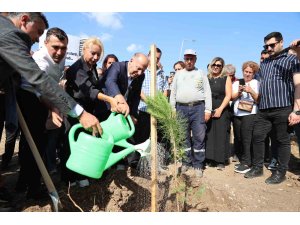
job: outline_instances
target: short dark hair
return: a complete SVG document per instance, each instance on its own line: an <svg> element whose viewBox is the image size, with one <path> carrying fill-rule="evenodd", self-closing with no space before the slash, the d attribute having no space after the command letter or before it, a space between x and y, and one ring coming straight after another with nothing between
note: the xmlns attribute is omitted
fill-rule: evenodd
<svg viewBox="0 0 300 225"><path fill-rule="evenodd" d="M283 38L283 37L281 33L279 32L272 32L270 33L266 36L264 38L264 42L265 42L272 38L275 38L277 42L278 40L278 42L284 39Z"/></svg>
<svg viewBox="0 0 300 225"><path fill-rule="evenodd" d="M263 54L268 54L268 51L266 50L262 50L261 52L261 56Z"/></svg>
<svg viewBox="0 0 300 225"><path fill-rule="evenodd" d="M162 54L162 52L160 48L156 47L156 52ZM148 55L150 55L151 51L149 51Z"/></svg>
<svg viewBox="0 0 300 225"><path fill-rule="evenodd" d="M66 39L68 42L68 37L66 33L61 29L56 27L52 27L54 28L51 28L47 31L46 36L46 40L49 40L52 35L56 37L61 41L64 41Z"/></svg>
<svg viewBox="0 0 300 225"><path fill-rule="evenodd" d="M42 19L46 27L47 30L49 28L49 24L48 21L43 13L39 12L8 12L8 15L6 15L10 18L13 18L26 14L30 17L30 21L33 21L38 18L38 19Z"/></svg>

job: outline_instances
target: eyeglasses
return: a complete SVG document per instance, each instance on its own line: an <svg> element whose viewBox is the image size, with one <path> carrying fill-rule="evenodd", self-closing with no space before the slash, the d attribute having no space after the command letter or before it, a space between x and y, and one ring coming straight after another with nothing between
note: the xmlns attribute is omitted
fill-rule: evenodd
<svg viewBox="0 0 300 225"><path fill-rule="evenodd" d="M222 64L213 64L210 66L215 67L221 68L222 66Z"/></svg>
<svg viewBox="0 0 300 225"><path fill-rule="evenodd" d="M182 70L182 68L175 68L175 71Z"/></svg>
<svg viewBox="0 0 300 225"><path fill-rule="evenodd" d="M270 47L273 49L276 45L277 44L280 42L276 42L271 44L265 45L262 47L266 50Z"/></svg>

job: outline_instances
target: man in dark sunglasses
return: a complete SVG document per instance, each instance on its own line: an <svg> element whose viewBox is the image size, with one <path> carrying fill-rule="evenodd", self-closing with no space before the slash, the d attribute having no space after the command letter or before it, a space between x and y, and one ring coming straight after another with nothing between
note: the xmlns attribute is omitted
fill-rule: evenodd
<svg viewBox="0 0 300 225"><path fill-rule="evenodd" d="M273 32L264 37L264 48L269 53L270 57L263 60L260 65L259 76L261 78L260 82L259 110L256 119L253 134L253 160L252 169L245 174L245 178L253 178L263 175L264 153L265 148L264 141L267 135L271 130L275 133L278 155L278 169L274 171L270 177L266 179L265 183L270 184L278 184L282 182L286 179L286 174L290 157L291 148L290 143L290 136L288 127L300 123L300 62L298 52L299 47L291 44L290 48L296 50L297 56L288 53L283 51L283 38L281 32Z"/></svg>

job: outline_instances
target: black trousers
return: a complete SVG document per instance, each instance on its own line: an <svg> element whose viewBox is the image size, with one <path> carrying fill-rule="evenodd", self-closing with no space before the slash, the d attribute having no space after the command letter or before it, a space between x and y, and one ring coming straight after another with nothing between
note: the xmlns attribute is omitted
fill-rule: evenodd
<svg viewBox="0 0 300 225"><path fill-rule="evenodd" d="M48 109L44 106L36 96L36 95L28 91L22 90L17 91L17 98L19 106L29 130L42 158L44 157L45 145L46 141L45 130L45 124L47 117L48 113ZM20 139L19 157L20 165L20 171L18 183L27 184L29 188L28 191L39 191L41 183L40 181L41 175L37 165L30 148L26 140L24 133L22 131Z"/></svg>
<svg viewBox="0 0 300 225"><path fill-rule="evenodd" d="M2 164L5 163L9 163L11 160L14 152L16 140L20 132L19 133L19 128L14 126L13 124L7 124L6 122L5 126L6 134L5 147L5 151L3 155L2 156Z"/></svg>
<svg viewBox="0 0 300 225"><path fill-rule="evenodd" d="M278 152L278 162L279 164L278 169L280 172L284 172L288 169L288 165L290 157L291 148L290 143L290 138L288 122L288 117L292 110L291 106L286 107L267 109L258 111L254 126L253 139L253 166L263 168L265 147L265 139L268 134L273 128L277 145Z"/></svg>
<svg viewBox="0 0 300 225"><path fill-rule="evenodd" d="M142 143L147 140L150 136L150 129L151 131L150 122L150 114L146 112L142 111L139 111L137 121L138 121L135 127L135 132L133 136L134 142L134 144L138 144Z"/></svg>
<svg viewBox="0 0 300 225"><path fill-rule="evenodd" d="M233 124L234 136L235 137L234 142L234 146L236 151L241 159L240 161L241 163L242 164L250 166L251 164L251 151L252 137L254 125L254 121L256 116L255 114L250 114L252 115L242 116L234 116Z"/></svg>
<svg viewBox="0 0 300 225"><path fill-rule="evenodd" d="M78 123L79 123L78 119L72 118L73 117L68 117L65 121L66 126L66 130L63 139L63 146L60 154L61 162L61 180L65 182L68 186L68 184L76 181L77 179L78 181L81 180L86 179L86 177L78 173L71 170L66 167L66 164L71 154L71 152L69 142L69 137L68 139L69 132L72 126ZM83 127L82 129L80 129L76 132L80 132L84 130Z"/></svg>
<svg viewBox="0 0 300 225"><path fill-rule="evenodd" d="M0 93L0 141L1 143L3 128L4 128L5 114L5 95Z"/></svg>

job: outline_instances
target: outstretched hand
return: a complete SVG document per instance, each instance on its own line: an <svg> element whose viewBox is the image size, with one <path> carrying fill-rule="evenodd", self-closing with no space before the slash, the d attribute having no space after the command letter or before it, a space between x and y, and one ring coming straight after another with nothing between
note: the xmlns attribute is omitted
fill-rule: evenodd
<svg viewBox="0 0 300 225"><path fill-rule="evenodd" d="M79 121L84 128L88 130L90 130L92 129L93 134L100 133L98 134L102 135L103 131L97 118L93 115L85 111L83 111L83 112L79 118Z"/></svg>

